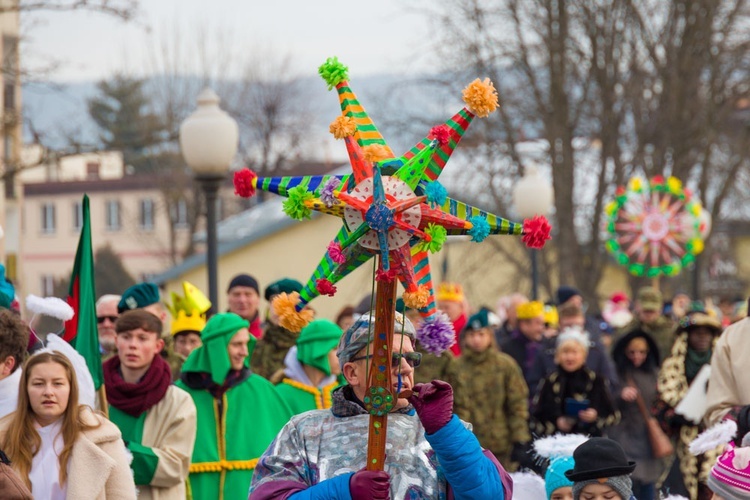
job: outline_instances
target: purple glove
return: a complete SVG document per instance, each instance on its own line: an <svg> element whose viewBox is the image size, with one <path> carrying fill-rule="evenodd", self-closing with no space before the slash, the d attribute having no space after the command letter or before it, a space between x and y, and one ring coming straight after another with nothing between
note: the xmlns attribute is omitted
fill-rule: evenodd
<svg viewBox="0 0 750 500"><path fill-rule="evenodd" d="M427 434L433 434L445 426L451 420L453 413L453 390L449 383L435 379L433 382L426 384L418 384L413 387L413 395L407 399L413 405L418 415Z"/></svg>
<svg viewBox="0 0 750 500"><path fill-rule="evenodd" d="M384 471L376 471L360 470L351 477L349 483L350 494L353 499L389 500L390 482L390 477L388 473Z"/></svg>

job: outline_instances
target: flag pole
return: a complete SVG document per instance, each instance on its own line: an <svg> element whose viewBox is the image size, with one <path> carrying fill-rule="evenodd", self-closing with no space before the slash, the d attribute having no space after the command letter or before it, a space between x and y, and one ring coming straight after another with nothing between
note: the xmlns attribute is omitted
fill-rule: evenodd
<svg viewBox="0 0 750 500"><path fill-rule="evenodd" d="M100 410L104 415L105 417L109 419L108 404L106 394L106 388L104 384L102 384L97 391L99 396L100 406Z"/></svg>

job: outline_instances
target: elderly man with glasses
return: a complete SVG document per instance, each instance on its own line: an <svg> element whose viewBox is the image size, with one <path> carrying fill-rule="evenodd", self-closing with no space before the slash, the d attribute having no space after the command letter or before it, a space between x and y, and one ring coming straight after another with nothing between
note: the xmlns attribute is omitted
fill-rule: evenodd
<svg viewBox="0 0 750 500"><path fill-rule="evenodd" d="M118 309L118 304L121 299L120 295L107 294L100 297L96 303L97 325L101 357L103 362L114 356L117 352L115 343L117 338L115 327L115 323L119 316Z"/></svg>
<svg viewBox="0 0 750 500"><path fill-rule="evenodd" d="M338 360L348 384L334 391L330 410L314 410L293 417L282 430L258 462L250 489L249 499L327 499L484 498L503 499L512 497L512 483L509 476L491 452L483 450L467 424L453 414L453 396L450 384L437 380L427 384L414 384L414 370L421 362L421 355L414 351L415 329L409 320L396 312L391 365L392 392L399 395L388 417L385 471L366 471L369 414L364 403L373 351L374 316L364 314L344 333L337 349Z"/></svg>

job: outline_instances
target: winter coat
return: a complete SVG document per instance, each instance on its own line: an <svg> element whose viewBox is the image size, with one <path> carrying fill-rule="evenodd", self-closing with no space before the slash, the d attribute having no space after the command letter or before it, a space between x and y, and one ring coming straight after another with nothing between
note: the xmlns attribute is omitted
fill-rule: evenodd
<svg viewBox="0 0 750 500"><path fill-rule="evenodd" d="M711 450L696 457L688 451L689 444L702 432L707 428L703 423L696 425L675 413L675 409L688 392L690 385L685 373L685 360L688 348L687 333L683 332L677 338L674 344L671 356L665 360L659 373L657 386L659 399L656 406L657 412L657 417L665 431L674 438L676 457L674 467L679 467L681 473L676 476L682 478L682 485L664 485L670 486L670 491L683 494L691 498L698 498L698 483L706 484L711 468L721 453L723 446ZM710 386L714 383L712 371ZM714 340L714 352L718 340Z"/></svg>
<svg viewBox="0 0 750 500"><path fill-rule="evenodd" d="M119 429L102 415L95 413L87 407L82 407L82 422L99 427L82 431L75 443L68 463L67 490L66 498L69 500L136 499L136 489L125 448ZM10 415L0 420L0 443L4 443L12 417Z"/></svg>
<svg viewBox="0 0 750 500"><path fill-rule="evenodd" d="M589 344L589 349L586 361L586 367L592 370L600 377L608 381L610 388L613 393L618 391L620 387L620 382L618 379L614 365L601 342L591 340ZM529 383L529 388L533 390L539 387L539 382L557 369L555 362L556 342L556 337L544 339L541 347L537 354L528 377Z"/></svg>
<svg viewBox="0 0 750 500"><path fill-rule="evenodd" d="M472 401L472 422L474 432L483 448L491 450L507 470L510 465L510 456L514 443L528 443L531 439L528 427L528 390L520 369L513 359L491 347L480 354L464 347L462 356L456 362L464 384L465 395Z"/></svg>
<svg viewBox="0 0 750 500"><path fill-rule="evenodd" d="M641 331L635 331L623 337L614 345L612 354L623 388L634 384L644 401L646 408L650 410L657 400L657 378L659 362L658 347L651 336ZM633 460L638 464L631 477L645 484L654 484L662 474L663 466L662 461L653 457L653 452L648 434L647 423L640 411L637 401L629 402L622 399L619 390L615 395L615 405L621 415L621 422L607 430L608 437L620 443L629 459ZM638 337L644 338L649 346L649 352L645 361L640 367L636 368L626 356L625 351L630 341Z"/></svg>
<svg viewBox="0 0 750 500"><path fill-rule="evenodd" d="M539 436L547 436L563 431L557 428L557 418L565 415L565 398L572 398L578 401L589 400L589 407L597 410L598 415L596 420L592 423L587 423L577 419L570 433L578 433L593 436L602 436L604 429L613 425L619 421L620 415L614 406L607 383L592 371L585 367L573 372L566 372L560 368L542 381L532 404L531 421L531 432Z"/></svg>
<svg viewBox="0 0 750 500"><path fill-rule="evenodd" d="M470 410L474 403L467 398L462 378L459 373L458 366L458 358L449 350L445 351L438 356L427 351L422 347L420 342L416 341L415 350L421 353L422 357L420 365L414 370L414 383L428 383L434 380L441 380L449 383L453 389L454 401L454 412L463 420L472 422Z"/></svg>
<svg viewBox="0 0 750 500"><path fill-rule="evenodd" d="M278 370L284 369L284 360L287 353L292 346L295 346L299 333L292 332L280 326L268 322L263 336L258 341L252 353L250 366L253 373L257 374L269 380Z"/></svg>
<svg viewBox="0 0 750 500"><path fill-rule="evenodd" d="M710 426L719 421L728 413L750 403L750 379L747 375L750 356L750 318L746 318L727 327L716 343L711 361L712 372L707 397L706 423Z"/></svg>
<svg viewBox="0 0 750 500"><path fill-rule="evenodd" d="M515 330L507 340L500 346L500 350L514 359L521 369L528 387L532 387L530 378L533 362L542 346L541 342L536 342L529 339L522 334L519 330Z"/></svg>
<svg viewBox="0 0 750 500"><path fill-rule="evenodd" d="M189 471L191 457L196 436L197 420L196 408L189 394L175 386L170 386L161 401L149 409L142 420L138 418L135 427L142 426L134 433L141 436L140 442L130 441L128 447L133 455L132 467L137 476L151 477L148 484L139 484L139 500L148 499L162 500L167 499L183 500L186 496L186 481ZM110 416L112 419L112 408L110 404Z"/></svg>

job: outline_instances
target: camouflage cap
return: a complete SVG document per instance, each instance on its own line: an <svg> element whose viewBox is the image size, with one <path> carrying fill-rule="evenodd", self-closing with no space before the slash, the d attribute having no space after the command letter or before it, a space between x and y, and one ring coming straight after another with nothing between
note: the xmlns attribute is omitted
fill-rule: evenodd
<svg viewBox="0 0 750 500"><path fill-rule="evenodd" d="M374 328L375 322L374 313L370 312L359 317L354 323L341 337L337 350L337 356L342 367L354 357L356 353L368 346L368 344L374 340L375 333ZM416 331L411 321L396 311L395 315L394 334L403 334L410 338L413 344L415 340ZM372 321L372 328L370 325Z"/></svg>
<svg viewBox="0 0 750 500"><path fill-rule="evenodd" d="M639 289L637 296L637 300L642 310L647 311L661 311L663 307L663 297L660 291L653 287L643 287Z"/></svg>

